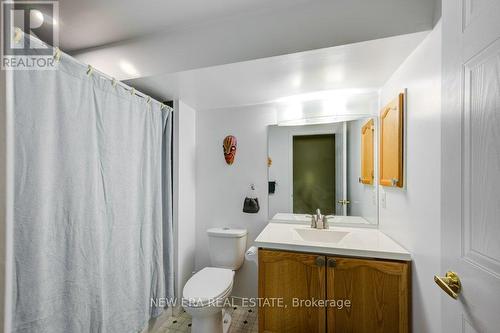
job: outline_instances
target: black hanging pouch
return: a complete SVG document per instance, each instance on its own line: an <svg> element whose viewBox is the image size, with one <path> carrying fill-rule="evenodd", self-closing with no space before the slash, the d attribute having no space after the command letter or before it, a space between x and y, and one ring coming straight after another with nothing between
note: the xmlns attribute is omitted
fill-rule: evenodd
<svg viewBox="0 0 500 333"><path fill-rule="evenodd" d="M246 197L244 201L243 210L243 212L248 213L257 213L260 209L258 198L252 198Z"/></svg>

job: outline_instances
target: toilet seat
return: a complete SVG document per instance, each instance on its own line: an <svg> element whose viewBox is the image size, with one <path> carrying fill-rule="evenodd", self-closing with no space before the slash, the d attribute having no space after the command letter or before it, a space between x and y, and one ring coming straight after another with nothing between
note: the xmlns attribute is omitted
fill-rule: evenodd
<svg viewBox="0 0 500 333"><path fill-rule="evenodd" d="M188 307L202 307L207 306L219 299L223 299L229 295L232 289L233 283L234 271L229 269L212 267L206 267L196 273L188 280L183 289L183 298L189 302Z"/></svg>

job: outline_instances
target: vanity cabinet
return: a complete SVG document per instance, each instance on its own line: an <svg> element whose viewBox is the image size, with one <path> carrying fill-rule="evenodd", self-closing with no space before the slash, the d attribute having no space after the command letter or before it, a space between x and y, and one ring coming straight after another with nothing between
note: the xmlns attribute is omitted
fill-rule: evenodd
<svg viewBox="0 0 500 333"><path fill-rule="evenodd" d="M401 333L409 331L410 308L409 304L410 290L410 266L408 262L336 257L327 257L327 299L344 300L351 300L350 308L327 308L327 332L397 332Z"/></svg>
<svg viewBox="0 0 500 333"><path fill-rule="evenodd" d="M326 258L311 254L259 249L258 257L259 271L259 295L260 301L258 313L259 317L259 332L277 333L282 332L325 332L326 324L326 313L323 308L303 307L297 307L292 303L297 299L324 299L326 295L326 283L325 266Z"/></svg>
<svg viewBox="0 0 500 333"><path fill-rule="evenodd" d="M351 332L355 333L390 332L408 332L410 323L410 263L402 261L354 258L309 254L275 250L259 249L259 332ZM269 302L273 299L281 300L281 304Z"/></svg>

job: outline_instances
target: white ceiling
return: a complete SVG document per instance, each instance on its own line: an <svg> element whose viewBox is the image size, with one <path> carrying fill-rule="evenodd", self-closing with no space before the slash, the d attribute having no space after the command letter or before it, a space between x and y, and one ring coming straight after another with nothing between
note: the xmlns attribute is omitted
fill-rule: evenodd
<svg viewBox="0 0 500 333"><path fill-rule="evenodd" d="M439 15L439 0L194 0L60 0L59 31L60 47L82 61L159 99L180 99L200 110L265 103L291 95L334 89L378 89L417 45L432 27Z"/></svg>
<svg viewBox="0 0 500 333"><path fill-rule="evenodd" d="M121 80L164 74L312 50L422 31L432 29L437 13L435 6L436 0L229 0L151 0L147 1L131 0L109 0L105 1L89 0L61 0L61 22L60 26L61 48L65 51L79 49L70 53L77 59ZM98 47L81 49L109 42L113 43ZM152 31L156 32L136 38L132 38Z"/></svg>
<svg viewBox="0 0 500 333"><path fill-rule="evenodd" d="M128 39L160 31L175 30L199 24L203 22L212 21L244 12L283 10L301 4L311 3L319 0L187 0L149 0L145 1L135 0L59 0L61 22L60 41L62 48L67 51L98 46Z"/></svg>
<svg viewBox="0 0 500 333"><path fill-rule="evenodd" d="M237 106L267 103L288 96L326 90L351 89L378 90L429 32L420 32L411 34L292 54L230 64L186 71L170 74L162 74L126 81L136 88L163 100L179 99L198 110L204 110Z"/></svg>

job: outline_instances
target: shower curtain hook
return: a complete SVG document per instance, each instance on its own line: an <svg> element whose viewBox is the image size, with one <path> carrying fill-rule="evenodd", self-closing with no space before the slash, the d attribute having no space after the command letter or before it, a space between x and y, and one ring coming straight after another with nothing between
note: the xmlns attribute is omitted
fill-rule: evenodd
<svg viewBox="0 0 500 333"><path fill-rule="evenodd" d="M151 100L151 97L149 96L147 96L146 101L147 104L150 104Z"/></svg>
<svg viewBox="0 0 500 333"><path fill-rule="evenodd" d="M23 31L18 27L15 28L14 37L14 42L18 43L21 40L23 35Z"/></svg>
<svg viewBox="0 0 500 333"><path fill-rule="evenodd" d="M90 65L88 65L87 73L85 73L89 76L91 76L93 72L93 67Z"/></svg>
<svg viewBox="0 0 500 333"><path fill-rule="evenodd" d="M133 95L135 94L135 88L131 88L130 92L132 96Z"/></svg>
<svg viewBox="0 0 500 333"><path fill-rule="evenodd" d="M250 184L250 187L253 192L255 189L255 184Z"/></svg>
<svg viewBox="0 0 500 333"><path fill-rule="evenodd" d="M57 47L56 46L54 56L54 60L57 62L59 62L61 58L61 50Z"/></svg>
<svg viewBox="0 0 500 333"><path fill-rule="evenodd" d="M112 78L112 87L116 87L117 83L117 80L114 78Z"/></svg>

